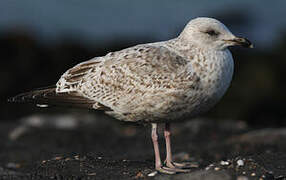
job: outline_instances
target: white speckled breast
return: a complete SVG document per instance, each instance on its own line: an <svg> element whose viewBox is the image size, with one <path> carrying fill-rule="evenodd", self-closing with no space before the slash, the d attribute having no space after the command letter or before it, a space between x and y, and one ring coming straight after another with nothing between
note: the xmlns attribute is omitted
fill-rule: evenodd
<svg viewBox="0 0 286 180"><path fill-rule="evenodd" d="M199 76L201 79L202 91L200 91L200 94L204 100L199 104L200 113L208 110L216 104L222 97L223 96L230 85L232 78L234 69L234 65L232 56L229 50L227 49L223 51L217 51L209 52L208 55L210 57L206 59L205 63L201 63L204 69L200 75Z"/></svg>
<svg viewBox="0 0 286 180"><path fill-rule="evenodd" d="M199 77L200 81L196 85L196 89L190 89L189 92L185 92L186 94L185 102L177 102L183 104L184 108L172 108L177 110L171 114L171 113L167 116L170 121L178 121L188 119L192 117L196 116L207 111L213 107L223 96L230 85L232 79L234 67L233 59L230 51L227 49L223 51L209 51L192 52L192 54L196 54L196 56L192 58L190 66L191 66L190 71L193 71Z"/></svg>

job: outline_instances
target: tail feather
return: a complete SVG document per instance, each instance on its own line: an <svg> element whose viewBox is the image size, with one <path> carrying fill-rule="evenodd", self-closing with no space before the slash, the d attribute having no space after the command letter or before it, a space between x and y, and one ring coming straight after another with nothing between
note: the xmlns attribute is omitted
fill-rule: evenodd
<svg viewBox="0 0 286 180"><path fill-rule="evenodd" d="M55 87L46 87L48 88L43 88L28 92L20 94L14 97L8 99L8 102L25 103L30 103L35 104L41 107L50 106L62 106L69 107L84 108L93 109L93 106L96 102L80 95L80 94L76 92L72 92L56 93L56 91Z"/></svg>

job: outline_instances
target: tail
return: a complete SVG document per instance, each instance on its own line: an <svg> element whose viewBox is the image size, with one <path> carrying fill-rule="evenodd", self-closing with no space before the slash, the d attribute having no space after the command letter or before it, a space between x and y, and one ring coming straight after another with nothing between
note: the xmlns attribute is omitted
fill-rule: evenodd
<svg viewBox="0 0 286 180"><path fill-rule="evenodd" d="M40 107L55 106L73 107L78 108L84 108L93 109L93 106L96 102L85 97L76 92L71 92L57 93L56 90L55 86L51 87L48 87L39 89L24 93L18 95L14 97L8 99L8 102L23 103L29 103L34 104Z"/></svg>

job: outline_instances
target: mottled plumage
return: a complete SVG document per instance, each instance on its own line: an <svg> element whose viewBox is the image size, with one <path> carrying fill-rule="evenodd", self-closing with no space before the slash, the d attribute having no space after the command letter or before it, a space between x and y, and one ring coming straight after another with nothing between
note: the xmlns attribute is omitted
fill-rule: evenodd
<svg viewBox="0 0 286 180"><path fill-rule="evenodd" d="M232 57L228 49L219 50L196 46L196 44L186 42L183 32L178 38L163 42L139 45L119 51L110 53L102 57L97 57L85 62L81 63L67 71L60 79L57 84L56 92L59 94L65 92L71 93L75 92L80 94L84 97L95 102L93 109L99 109L102 105L111 109L105 112L123 121L142 122L154 122L175 121L183 119L185 117L193 116L208 109L219 100L226 90L229 85L233 71L233 62Z"/></svg>
<svg viewBox="0 0 286 180"><path fill-rule="evenodd" d="M17 96L11 100L18 101L29 101L38 104L50 104L69 105L77 107L81 107L104 111L108 114L120 120L125 121L141 123L152 123L152 137L154 145L156 158L156 169L161 172L168 173L184 171L177 168L184 166L172 163L169 134L169 122L175 122L183 120L187 117L190 118L208 110L221 99L229 86L233 75L233 59L231 54L227 47L235 45L240 45L248 47L252 46L248 39L235 37L223 24L216 20L211 18L197 18L189 22L181 34L176 38L166 41L139 45L118 51L109 53L102 57L96 57L88 61L79 64L65 72L57 83L55 88L51 88L29 92ZM157 140L156 127L158 122L166 122L165 137L166 137L167 151L166 166L162 166L160 158Z"/></svg>

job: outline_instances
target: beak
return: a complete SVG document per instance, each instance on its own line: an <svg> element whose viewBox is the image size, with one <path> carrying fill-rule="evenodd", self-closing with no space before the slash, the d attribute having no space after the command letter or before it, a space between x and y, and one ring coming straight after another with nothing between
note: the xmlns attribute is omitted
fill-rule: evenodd
<svg viewBox="0 0 286 180"><path fill-rule="evenodd" d="M239 45L243 47L249 48L253 48L254 47L253 45L248 39L240 37L235 37L234 39L226 40L224 41L231 43L233 45Z"/></svg>

